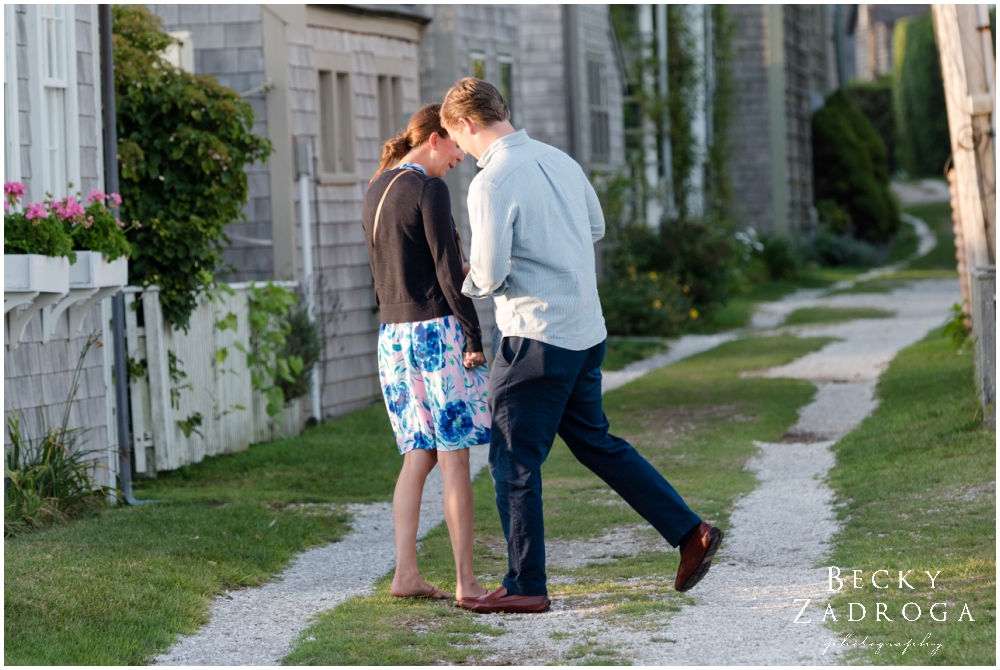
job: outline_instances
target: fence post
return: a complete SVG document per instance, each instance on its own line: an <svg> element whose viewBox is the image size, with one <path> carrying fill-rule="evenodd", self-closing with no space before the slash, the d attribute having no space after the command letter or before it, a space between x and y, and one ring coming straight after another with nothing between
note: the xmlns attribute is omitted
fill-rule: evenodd
<svg viewBox="0 0 1000 670"><path fill-rule="evenodd" d="M972 280L971 284L976 372L977 383L982 405L984 420L995 425L996 379L996 312L996 285L995 266L975 267L971 274Z"/></svg>
<svg viewBox="0 0 1000 670"><path fill-rule="evenodd" d="M142 295L142 300L144 315L147 364L147 373L149 385L151 417L156 470L171 470L178 466L174 463L176 457L174 441L175 434L170 390L171 386L169 371L166 325L161 312L158 287L151 286L146 288Z"/></svg>

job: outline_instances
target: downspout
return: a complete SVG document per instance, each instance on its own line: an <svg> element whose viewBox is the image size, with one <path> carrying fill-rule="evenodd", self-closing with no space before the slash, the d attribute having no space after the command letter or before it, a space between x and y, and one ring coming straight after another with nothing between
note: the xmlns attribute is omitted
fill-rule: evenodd
<svg viewBox="0 0 1000 670"><path fill-rule="evenodd" d="M313 247L311 239L310 200L309 188L312 175L311 143L305 139L297 139L295 144L296 162L299 196L300 229L302 252L303 284L308 318L311 322L316 323L315 315L314 300L315 295L312 257ZM311 398L311 414L317 423L322 420L318 365L314 365L310 378Z"/></svg>
<svg viewBox="0 0 1000 670"><path fill-rule="evenodd" d="M660 97L665 106L661 122L661 128L662 138L661 142L663 181L665 193L666 216L671 219L676 217L676 207L673 184L671 132L669 106L668 35L668 17L666 4L656 5L656 18L657 46L659 70L659 87Z"/></svg>
<svg viewBox="0 0 1000 670"><path fill-rule="evenodd" d="M118 480L122 498L126 504L132 505L150 501L136 501L132 493L132 475L131 442L129 431L128 383L126 374L125 313L125 300L123 290L112 296L112 316L114 363L114 385L116 408L116 423L119 452ZM104 179L106 193L119 193L116 120L116 108L114 82L111 5L98 5L101 70L101 88L104 158ZM112 212L118 217L117 206L112 203Z"/></svg>

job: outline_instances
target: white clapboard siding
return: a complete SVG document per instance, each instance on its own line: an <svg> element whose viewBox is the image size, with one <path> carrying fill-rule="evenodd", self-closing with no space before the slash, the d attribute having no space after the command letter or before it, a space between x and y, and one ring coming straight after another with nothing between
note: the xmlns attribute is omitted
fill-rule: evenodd
<svg viewBox="0 0 1000 670"><path fill-rule="evenodd" d="M251 387L251 378L245 355L234 346L238 343L250 350L250 329L248 319L248 284L232 284L233 295L221 292L201 296L186 331L169 326L161 314L158 287L128 287L129 302L138 301L137 310L129 309L126 323L129 354L134 363L147 362L145 375L130 377L130 408L137 472L151 475L199 462L206 457L243 451L253 443L299 434L303 428L304 416L300 399L293 401L274 420L266 414L266 399ZM215 324L230 312L237 316L238 330L218 330ZM196 414L201 414L201 423L186 436L180 422L190 421ZM170 353L177 358L175 373L186 375L177 379L170 378ZM224 348L229 352L224 361L218 363L216 353ZM295 282L275 282L280 286L292 288Z"/></svg>

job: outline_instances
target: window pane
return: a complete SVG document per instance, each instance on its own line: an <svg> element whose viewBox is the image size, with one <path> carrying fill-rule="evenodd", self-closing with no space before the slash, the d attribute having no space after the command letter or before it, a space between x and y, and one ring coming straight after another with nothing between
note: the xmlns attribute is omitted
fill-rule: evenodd
<svg viewBox="0 0 1000 670"><path fill-rule="evenodd" d="M393 134L393 116L391 108L391 94L388 76L377 76L377 104L380 142L384 142L392 138Z"/></svg>
<svg viewBox="0 0 1000 670"><path fill-rule="evenodd" d="M333 76L330 71L318 71L319 89L320 143L323 171L328 172L336 172L337 153L336 140L337 135L335 113Z"/></svg>
<svg viewBox="0 0 1000 670"><path fill-rule="evenodd" d="M472 59L471 76L478 79L485 80L486 78L485 58L480 56L473 56Z"/></svg>
<svg viewBox="0 0 1000 670"><path fill-rule="evenodd" d="M47 117L47 126L45 130L44 161L44 177L43 182L45 190L58 197L65 193L67 185L66 180L65 99L65 89L45 87L45 98Z"/></svg>
<svg viewBox="0 0 1000 670"><path fill-rule="evenodd" d="M400 77L392 77L391 82L392 116L393 124L391 131L391 136L395 136L395 134L405 128L407 121L403 118L402 105L402 86Z"/></svg>
<svg viewBox="0 0 1000 670"><path fill-rule="evenodd" d="M514 106L512 97L513 87L513 64L508 62L502 62L499 64L500 76L500 83L499 90L511 111L512 118Z"/></svg>
<svg viewBox="0 0 1000 670"><path fill-rule="evenodd" d="M61 80L65 78L65 39L64 34L63 7L59 5L44 5L42 9L44 40L44 66L45 75L50 79Z"/></svg>
<svg viewBox="0 0 1000 670"><path fill-rule="evenodd" d="M353 113L352 94L350 84L350 76L346 73L336 73L337 132L338 172L354 173L353 136Z"/></svg>

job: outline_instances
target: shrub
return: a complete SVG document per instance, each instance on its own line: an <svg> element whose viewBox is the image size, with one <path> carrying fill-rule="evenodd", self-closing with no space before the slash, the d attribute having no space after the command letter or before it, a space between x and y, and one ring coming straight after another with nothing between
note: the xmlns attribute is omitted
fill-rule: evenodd
<svg viewBox="0 0 1000 670"><path fill-rule="evenodd" d="M893 82L893 98L899 141L899 154L902 167L912 176L940 176L951 151L951 146L939 56L935 40L932 16L928 13L923 16L896 21L893 38L894 65Z"/></svg>
<svg viewBox="0 0 1000 670"><path fill-rule="evenodd" d="M246 219L242 211L249 192L244 166L266 158L272 151L270 141L251 132L255 116L249 104L235 92L218 84L213 76L189 74L171 66L159 56L173 38L159 30L160 20L142 5L113 6L115 77L122 194L125 198L123 218L141 220L145 226L128 234L135 250L129 270L131 284L159 286L163 315L174 325L185 329L199 293L209 288L222 261L223 226L232 221Z"/></svg>
<svg viewBox="0 0 1000 670"><path fill-rule="evenodd" d="M839 235L850 234L852 225L851 219L849 214L839 207L836 201L831 199L825 199L817 202L816 205L819 221L821 226Z"/></svg>
<svg viewBox="0 0 1000 670"><path fill-rule="evenodd" d="M733 267L735 250L726 233L700 221L688 219L679 219L662 222L658 242L652 249L652 268L676 276L684 292L688 294L695 308L703 315L709 314L726 302L732 293L734 280Z"/></svg>
<svg viewBox="0 0 1000 670"><path fill-rule="evenodd" d="M851 217L854 236L867 241L880 242L889 239L897 230L900 222L897 204L889 188L889 170L885 145L870 123L843 91L837 91L828 98L825 105L813 115L813 155L815 200L831 199Z"/></svg>
<svg viewBox="0 0 1000 670"><path fill-rule="evenodd" d="M275 377L275 384L282 389L286 402L307 394L311 391L310 378L313 369L319 359L322 347L316 325L309 317L305 306L293 306L287 315L288 330L284 346L277 356L291 361L294 356L302 360L302 367L298 373L292 372L293 381L289 381L279 375Z"/></svg>
<svg viewBox="0 0 1000 670"><path fill-rule="evenodd" d="M771 280L779 281L793 279L799 275L800 262L796 248L788 238L780 235L766 234L760 237L761 249L755 252L755 256L761 260L766 267Z"/></svg>
<svg viewBox="0 0 1000 670"><path fill-rule="evenodd" d="M839 235L827 230L821 230L813 238L806 247L807 256L822 266L872 267L877 263L878 257L877 251L873 245L855 239L848 235Z"/></svg>
<svg viewBox="0 0 1000 670"><path fill-rule="evenodd" d="M893 101L893 80L891 75L885 75L874 82L857 81L852 82L847 89L848 95L873 126L887 148L888 168L891 174L897 172L900 167L898 155L898 139Z"/></svg>
<svg viewBox="0 0 1000 670"><path fill-rule="evenodd" d="M6 422L11 445L6 458L5 477L10 480L5 490L4 531L7 537L82 515L104 503L108 495L117 491L99 485L89 473L95 467L89 456L105 452L101 449L84 450L77 447L85 432L81 429L68 427L71 407L77 393L84 359L91 346L97 341L93 335L84 346L72 378L70 390L60 427L54 428L46 426L44 416L39 412L41 432L35 439L22 432L20 412L14 407Z"/></svg>
<svg viewBox="0 0 1000 670"><path fill-rule="evenodd" d="M121 197L117 194L108 195L95 190L87 197L85 210L75 199L65 198L59 204L59 213L74 242L74 249L100 252L109 262L123 256L131 256L132 248L127 238L127 232L141 228L139 221L134 221L128 226L112 214L106 203L109 199L121 205ZM72 203L76 203L75 210Z"/></svg>
<svg viewBox="0 0 1000 670"><path fill-rule="evenodd" d="M651 271L640 274L632 267L630 272L626 271L623 275L611 275L602 280L599 290L602 307L608 331L612 335L644 335L669 336L677 334L682 324L690 319L699 317L697 312L692 312L689 300L680 287L675 278Z"/></svg>

